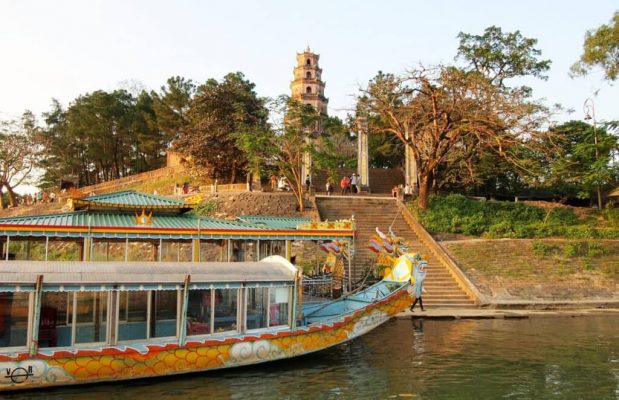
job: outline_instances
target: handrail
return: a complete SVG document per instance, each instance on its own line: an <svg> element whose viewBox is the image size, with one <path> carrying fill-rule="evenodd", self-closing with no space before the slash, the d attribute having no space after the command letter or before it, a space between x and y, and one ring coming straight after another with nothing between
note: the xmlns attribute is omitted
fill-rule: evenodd
<svg viewBox="0 0 619 400"><path fill-rule="evenodd" d="M398 200L398 206L402 215L407 223L415 233L423 244L428 247L431 251L447 269L460 286L474 301L476 305L483 306L490 303L487 299L461 270L453 259L449 255L434 239L416 219L409 210L402 202Z"/></svg>

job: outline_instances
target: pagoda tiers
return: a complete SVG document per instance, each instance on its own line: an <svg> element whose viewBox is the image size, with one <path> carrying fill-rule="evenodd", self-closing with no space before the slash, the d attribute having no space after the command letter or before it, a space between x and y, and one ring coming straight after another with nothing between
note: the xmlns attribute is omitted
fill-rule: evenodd
<svg viewBox="0 0 619 400"><path fill-rule="evenodd" d="M320 223L304 218L261 216L243 216L235 220L223 220L200 216L190 212L196 206L181 200L131 191L122 191L108 194L89 196L70 200L71 212L54 214L0 218L0 260L69 261L165 261L191 262L210 261L255 261L271 255L279 255L290 258L292 241L326 241L337 240L352 241L354 233L351 221Z"/></svg>

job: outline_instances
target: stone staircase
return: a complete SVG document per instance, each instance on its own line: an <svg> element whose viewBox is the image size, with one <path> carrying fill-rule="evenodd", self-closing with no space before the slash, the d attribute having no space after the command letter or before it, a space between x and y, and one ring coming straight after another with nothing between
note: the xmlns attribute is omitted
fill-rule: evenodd
<svg viewBox="0 0 619 400"><path fill-rule="evenodd" d="M316 196L316 203L322 220L329 220L348 219L354 215L357 230L352 276L354 282L362 278L369 265L373 264L377 256L367 247L376 227L387 234L390 226L399 237L403 237L408 244L410 252L420 252L429 263L428 272L424 287L428 291L423 296L424 306L437 307L474 307L475 303L458 284L449 271L431 252L419 239L400 213L395 199L388 197L342 196Z"/></svg>

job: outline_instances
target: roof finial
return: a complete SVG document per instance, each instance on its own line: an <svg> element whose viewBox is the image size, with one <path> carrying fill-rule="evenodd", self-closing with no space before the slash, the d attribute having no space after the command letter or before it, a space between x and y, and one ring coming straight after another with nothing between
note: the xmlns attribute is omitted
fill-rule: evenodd
<svg viewBox="0 0 619 400"><path fill-rule="evenodd" d="M306 53L310 53L311 52L309 44L307 44L306 47L305 51Z"/></svg>

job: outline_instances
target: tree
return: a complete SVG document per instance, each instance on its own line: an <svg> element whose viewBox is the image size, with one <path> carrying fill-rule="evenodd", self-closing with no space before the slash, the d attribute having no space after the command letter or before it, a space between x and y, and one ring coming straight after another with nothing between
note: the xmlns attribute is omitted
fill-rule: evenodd
<svg viewBox="0 0 619 400"><path fill-rule="evenodd" d="M193 165L208 172L212 179L226 178L233 183L237 180L237 176L246 172L247 160L244 153L238 148L234 133L238 132L257 131L264 130L267 126L268 112L263 99L259 98L254 90L255 85L246 79L241 72L227 74L221 82L211 79L204 84L199 86L195 95L192 99L187 114L188 123L181 131L180 135L174 143L176 149L185 155L191 156Z"/></svg>
<svg viewBox="0 0 619 400"><path fill-rule="evenodd" d="M40 166L45 170L41 180L42 187L54 187L63 179L77 179L78 185L82 186L109 180L159 167L164 159L164 153L169 141L164 132L159 128L152 97L144 90L136 97L124 90L116 90L112 92L98 91L80 96L75 99L65 111L57 100L53 100L51 110L44 114L45 127L37 135L38 142L43 148L43 155Z"/></svg>
<svg viewBox="0 0 619 400"><path fill-rule="evenodd" d="M592 198L597 189L610 190L619 182L619 167L612 162L613 152L618 147L618 141L616 137L597 126L595 132L593 126L581 121L570 121L561 125L552 128L553 137L560 141L559 146L560 151L555 153L548 164L547 173L544 180L547 186L554 192L564 197ZM595 142L594 135L597 135L597 153Z"/></svg>
<svg viewBox="0 0 619 400"><path fill-rule="evenodd" d="M485 76L494 84L503 87L506 79L530 75L543 79L547 79L544 73L550 69L551 60L538 60L542 51L534 47L537 43L537 39L523 37L519 31L503 33L500 27L492 26L486 28L483 35L475 35L461 32L457 35L460 41L456 58L461 58L468 63L471 68Z"/></svg>
<svg viewBox="0 0 619 400"><path fill-rule="evenodd" d="M0 122L0 194L6 187L10 206L13 207L17 205L16 195L13 189L21 184L27 184L32 177L32 173L36 164L38 148L34 143L34 137L36 134L36 122L34 116L30 111L25 111L20 122L12 121L4 121ZM0 208L4 208L4 204L0 198Z"/></svg>
<svg viewBox="0 0 619 400"><path fill-rule="evenodd" d="M315 139L313 129L320 122L323 117L310 105L303 104L287 96L281 96L270 103L272 125L267 129L256 129L239 132L236 136L237 142L248 158L254 162L262 161L275 167L280 174L286 177L296 198L300 211L304 211L304 204L303 191L304 179L302 175L303 157L304 153L312 151L312 139Z"/></svg>
<svg viewBox="0 0 619 400"><path fill-rule="evenodd" d="M587 75L593 67L601 67L607 80L614 81L617 79L619 72L619 12L615 12L611 21L608 25L604 24L595 30L590 30L586 32L583 48L583 52L579 61L572 65L570 72L571 77Z"/></svg>
<svg viewBox="0 0 619 400"><path fill-rule="evenodd" d="M322 115L315 116L320 120L321 134L312 136L312 145L308 147L308 151L311 153L313 161L313 170L325 170L331 179L337 179L337 170L340 168L349 168L356 167L357 157L357 145L356 141L350 134L350 125L354 122L349 120L346 124L339 118Z"/></svg>
<svg viewBox="0 0 619 400"><path fill-rule="evenodd" d="M526 100L526 94L521 91L507 91L475 71L465 71L452 67L439 66L432 68L416 68L401 76L380 73L364 91L362 109L371 116L380 118L381 124L377 129L395 136L411 149L416 159L419 179L419 192L418 203L420 208L426 208L430 189L437 183L439 168L445 165L447 158L458 153L467 154L488 148L521 168L525 166L518 157L516 149L522 146L535 146L538 129L545 116L544 109L538 105Z"/></svg>
<svg viewBox="0 0 619 400"><path fill-rule="evenodd" d="M178 137L180 133L189 123L188 117L188 113L192 98L196 90L195 84L191 81L179 76L175 76L167 79L167 86L161 86L161 93L151 92L153 103L152 107L156 115L158 128L166 135L168 142Z"/></svg>

